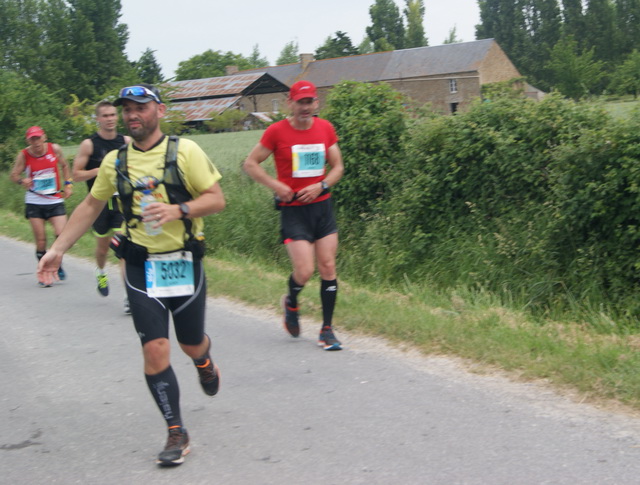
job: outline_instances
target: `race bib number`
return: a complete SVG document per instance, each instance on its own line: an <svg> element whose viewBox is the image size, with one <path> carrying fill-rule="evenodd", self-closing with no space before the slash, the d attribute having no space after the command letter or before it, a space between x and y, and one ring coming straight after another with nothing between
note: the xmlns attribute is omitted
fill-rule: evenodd
<svg viewBox="0 0 640 485"><path fill-rule="evenodd" d="M324 175L325 163L325 148L324 144L313 144L309 145L296 145L292 146L292 170L294 178L314 177Z"/></svg>
<svg viewBox="0 0 640 485"><path fill-rule="evenodd" d="M57 193L56 180L56 173L45 173L33 176L33 182L34 192L43 195L49 195Z"/></svg>
<svg viewBox="0 0 640 485"><path fill-rule="evenodd" d="M176 251L176 252L164 254L150 254L145 263L145 270L147 293L150 297L158 298L163 297L189 296L194 294L194 281L193 258L192 253L187 251Z"/></svg>

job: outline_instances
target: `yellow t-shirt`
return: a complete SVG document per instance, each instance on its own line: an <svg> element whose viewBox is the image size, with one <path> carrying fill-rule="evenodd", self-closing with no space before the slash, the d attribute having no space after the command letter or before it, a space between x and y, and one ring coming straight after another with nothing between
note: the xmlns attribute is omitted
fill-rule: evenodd
<svg viewBox="0 0 640 485"><path fill-rule="evenodd" d="M180 138L178 145L177 167L182 172L186 188L194 199L221 179L221 175L203 150L192 140ZM184 247L185 235L184 223L181 219L163 224L161 234L154 236L147 235L143 223L139 221L136 227L130 228L130 234L133 242L147 248L149 253L159 253L177 250ZM134 183L146 176L152 176L159 180L163 178L167 145L169 137L165 136L162 142L147 152L142 152L129 145L127 155L127 167L129 179ZM98 200L109 200L117 189L115 163L118 151L114 150L105 156L101 164L99 172L90 194ZM158 202L170 203L164 185L162 183L152 192ZM134 191L132 209L133 215L141 215L140 202L142 191ZM196 235L203 231L204 223L202 218L193 218L192 234Z"/></svg>

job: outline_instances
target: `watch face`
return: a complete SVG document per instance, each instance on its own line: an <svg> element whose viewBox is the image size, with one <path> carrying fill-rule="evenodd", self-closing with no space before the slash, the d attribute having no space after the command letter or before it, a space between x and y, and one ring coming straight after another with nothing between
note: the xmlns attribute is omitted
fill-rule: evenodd
<svg viewBox="0 0 640 485"><path fill-rule="evenodd" d="M185 203L181 203L179 206L183 216L185 216L189 214L189 208Z"/></svg>

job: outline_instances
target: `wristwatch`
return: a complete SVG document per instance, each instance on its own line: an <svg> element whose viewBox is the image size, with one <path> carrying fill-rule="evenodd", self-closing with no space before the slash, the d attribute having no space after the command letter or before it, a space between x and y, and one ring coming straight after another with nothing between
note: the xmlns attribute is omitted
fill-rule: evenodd
<svg viewBox="0 0 640 485"><path fill-rule="evenodd" d="M329 188L328 184L326 183L327 182L323 180L319 183L321 183L321 187L323 191L326 190L330 189Z"/></svg>
<svg viewBox="0 0 640 485"><path fill-rule="evenodd" d="M181 219L186 219L190 212L190 210L189 206L185 203L180 203L179 206L181 213L182 214Z"/></svg>

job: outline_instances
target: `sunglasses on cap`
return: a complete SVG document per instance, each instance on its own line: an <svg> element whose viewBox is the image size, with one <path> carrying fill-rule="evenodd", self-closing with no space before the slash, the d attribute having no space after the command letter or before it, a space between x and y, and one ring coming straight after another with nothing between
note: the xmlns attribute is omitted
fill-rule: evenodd
<svg viewBox="0 0 640 485"><path fill-rule="evenodd" d="M120 92L119 98L125 98L129 96L148 97L160 104L162 103L158 95L151 90L143 86L131 86L123 88Z"/></svg>

